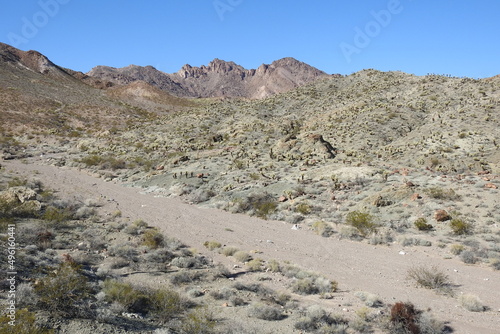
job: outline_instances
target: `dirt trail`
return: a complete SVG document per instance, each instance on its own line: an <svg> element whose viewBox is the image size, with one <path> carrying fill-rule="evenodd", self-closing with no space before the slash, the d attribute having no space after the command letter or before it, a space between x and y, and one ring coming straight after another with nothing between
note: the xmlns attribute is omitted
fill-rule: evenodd
<svg viewBox="0 0 500 334"><path fill-rule="evenodd" d="M36 177L47 186L60 192L61 197L83 201L89 198L101 198L105 204L104 209L108 212L120 210L123 216L134 220L139 218L162 229L167 235L176 237L185 243L204 252L203 243L208 240L215 240L247 250L258 250L263 253L258 256L267 259L287 260L310 270L319 272L338 281L341 291L352 291L360 290L378 294L387 303L399 301L410 301L421 309L431 309L436 319L448 321L456 333L485 334L500 334L500 274L490 268L466 265L454 259L447 260L431 251L416 247L405 249L405 256L399 253L402 248L398 245L388 246L376 246L332 238L322 238L307 230L292 230L290 224L276 221L267 221L243 215L233 214L213 209L200 208L183 203L179 199L161 198L141 193L142 189L126 187L94 177L82 171L45 165L41 161L33 160L26 164L16 161L4 162L8 170ZM409 268L423 264L437 266L449 276L451 281L457 285L456 294L467 293L478 296L490 309L481 313L469 312L460 307L457 299L417 287L405 278ZM332 308L338 307L339 301L333 298Z"/></svg>

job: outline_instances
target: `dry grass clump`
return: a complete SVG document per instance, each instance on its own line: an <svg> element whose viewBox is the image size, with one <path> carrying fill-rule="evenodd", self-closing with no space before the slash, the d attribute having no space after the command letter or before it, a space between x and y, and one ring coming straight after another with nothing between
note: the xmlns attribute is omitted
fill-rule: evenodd
<svg viewBox="0 0 500 334"><path fill-rule="evenodd" d="M244 251L238 251L232 255L238 261L244 263L250 261L252 258L250 254Z"/></svg>
<svg viewBox="0 0 500 334"><path fill-rule="evenodd" d="M204 246L208 249L212 251L215 249L223 247L222 246L222 244L220 242L216 241L205 241L204 244Z"/></svg>
<svg viewBox="0 0 500 334"><path fill-rule="evenodd" d="M228 246L221 249L220 253L224 255L225 256L232 256L239 250L235 247Z"/></svg>
<svg viewBox="0 0 500 334"><path fill-rule="evenodd" d="M429 289L437 290L441 292L447 292L450 288L450 283L447 275L441 271L435 266L429 267L421 266L416 267L408 269L408 277L416 282L420 286Z"/></svg>
<svg viewBox="0 0 500 334"><path fill-rule="evenodd" d="M477 296L469 294L464 294L466 295L462 295L459 297L459 301L462 307L463 307L467 310L473 312L482 312L486 310L486 308L483 304L482 302Z"/></svg>
<svg viewBox="0 0 500 334"><path fill-rule="evenodd" d="M312 224L312 228L316 234L321 235L319 236L327 237L331 236L334 232L332 226L329 224L323 221L318 221Z"/></svg>
<svg viewBox="0 0 500 334"><path fill-rule="evenodd" d="M303 316L294 324L295 329L308 332L329 333L346 333L349 324L348 320L341 317L332 315L327 313L324 309L317 305L313 305L306 309Z"/></svg>
<svg viewBox="0 0 500 334"><path fill-rule="evenodd" d="M360 291L358 291L354 293L355 296L364 302L366 306L371 307L379 307L383 305L383 302L380 297L374 294L366 292Z"/></svg>
<svg viewBox="0 0 500 334"><path fill-rule="evenodd" d="M440 187L433 187L427 189L426 192L430 197L434 199L445 200L454 201L458 200L462 197L456 193L453 189L444 189Z"/></svg>

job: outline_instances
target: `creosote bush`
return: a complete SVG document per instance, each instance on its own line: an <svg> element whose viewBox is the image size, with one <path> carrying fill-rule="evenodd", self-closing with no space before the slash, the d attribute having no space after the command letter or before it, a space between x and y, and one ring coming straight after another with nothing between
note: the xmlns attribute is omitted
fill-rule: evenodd
<svg viewBox="0 0 500 334"><path fill-rule="evenodd" d="M456 235L463 235L472 233L473 226L472 224L461 219L455 218L450 221L450 226L452 230L452 232Z"/></svg>
<svg viewBox="0 0 500 334"><path fill-rule="evenodd" d="M72 263L64 262L57 268L47 276L39 280L34 288L39 298L39 303L41 307L52 312L65 316L74 316L79 314L88 305L84 305L86 300L91 299L91 288L89 284L88 278L83 275L80 271L80 267Z"/></svg>
<svg viewBox="0 0 500 334"><path fill-rule="evenodd" d="M40 327L36 322L36 318L35 313L31 312L27 309L17 309L15 313L15 325L13 326L9 323L11 319L5 315L0 316L0 334L52 334L56 332L52 329L48 329Z"/></svg>
<svg viewBox="0 0 500 334"><path fill-rule="evenodd" d="M414 223L415 227L420 231L429 231L433 229L433 225L427 223L427 221L425 218L421 217L422 218L418 218Z"/></svg>
<svg viewBox="0 0 500 334"><path fill-rule="evenodd" d="M418 319L421 313L422 312L415 308L413 304L409 303L398 302L391 307L390 320L393 327L392 329L394 333L403 333L420 334L421 332L418 323Z"/></svg>
<svg viewBox="0 0 500 334"><path fill-rule="evenodd" d="M372 233L376 232L378 225L373 222L374 217L368 213L357 211L353 211L348 213L345 219L346 224L353 227L357 229L362 236L366 236Z"/></svg>

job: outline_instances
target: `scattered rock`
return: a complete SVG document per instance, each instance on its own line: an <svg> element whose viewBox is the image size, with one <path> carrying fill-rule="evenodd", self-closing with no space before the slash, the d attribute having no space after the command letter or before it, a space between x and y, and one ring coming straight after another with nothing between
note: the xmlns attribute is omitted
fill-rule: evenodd
<svg viewBox="0 0 500 334"><path fill-rule="evenodd" d="M491 183L489 183L485 185L485 188L492 189L496 189L498 188L495 184Z"/></svg>
<svg viewBox="0 0 500 334"><path fill-rule="evenodd" d="M420 194L418 193L414 193L411 197L411 201L415 201L422 198Z"/></svg>
<svg viewBox="0 0 500 334"><path fill-rule="evenodd" d="M434 215L435 220L439 222L442 222L447 221L451 219L451 216L446 212L448 211L442 210L437 210Z"/></svg>

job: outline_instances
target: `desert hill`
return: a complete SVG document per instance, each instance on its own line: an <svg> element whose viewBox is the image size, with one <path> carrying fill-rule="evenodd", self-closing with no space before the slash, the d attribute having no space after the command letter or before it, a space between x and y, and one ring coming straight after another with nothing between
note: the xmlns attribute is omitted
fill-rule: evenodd
<svg viewBox="0 0 500 334"><path fill-rule="evenodd" d="M287 91L321 78L328 77L326 73L292 58L284 58L267 65L263 64L257 69L248 70L232 62L227 62L216 58L206 66L194 67L186 64L176 73L168 74L160 71L151 66L144 67L132 65L120 69L103 66L95 67L86 75L123 85L138 80L145 81L177 96L192 97L234 97L261 98Z"/></svg>

